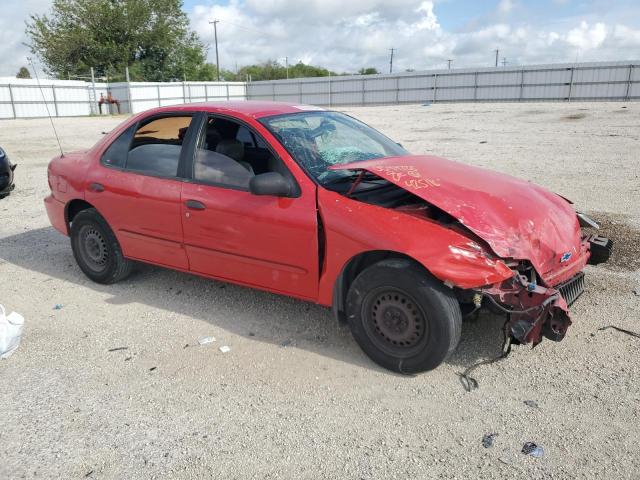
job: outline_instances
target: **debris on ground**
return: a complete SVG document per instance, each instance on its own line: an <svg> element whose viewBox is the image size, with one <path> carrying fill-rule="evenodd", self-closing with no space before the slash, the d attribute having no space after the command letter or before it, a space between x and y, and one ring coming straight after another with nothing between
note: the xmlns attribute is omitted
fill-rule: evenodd
<svg viewBox="0 0 640 480"><path fill-rule="evenodd" d="M280 347L284 348L292 343L292 340L290 339L286 339L280 343Z"/></svg>
<svg viewBox="0 0 640 480"><path fill-rule="evenodd" d="M511 351L512 344L511 343L511 338L507 333L508 319L503 326L503 336L502 353L496 357L480 361L470 366L463 372L458 374L461 383L464 389L468 392L479 388L478 380L470 376L471 372L482 365L487 365L495 363L508 357Z"/></svg>
<svg viewBox="0 0 640 480"><path fill-rule="evenodd" d="M157 366L153 366L155 367L151 367L149 370L149 371L153 371L157 369Z"/></svg>
<svg viewBox="0 0 640 480"><path fill-rule="evenodd" d="M200 345L204 345L215 342L216 341L215 337L211 336L207 336L209 337L203 337L198 340L198 344Z"/></svg>
<svg viewBox="0 0 640 480"><path fill-rule="evenodd" d="M109 352L113 352L117 351L128 350L129 347L125 346L121 347L117 347L106 350Z"/></svg>
<svg viewBox="0 0 640 480"><path fill-rule="evenodd" d="M0 305L0 358L5 359L12 355L20 344L23 326L24 326L24 317L16 312L12 312L7 316L4 306Z"/></svg>
<svg viewBox="0 0 640 480"><path fill-rule="evenodd" d="M218 349L223 353L229 353L227 352L231 351L231 347L225 345L223 346L222 346Z"/></svg>
<svg viewBox="0 0 640 480"><path fill-rule="evenodd" d="M632 292L634 295L639 296L640 296L640 289L634 289Z"/></svg>
<svg viewBox="0 0 640 480"><path fill-rule="evenodd" d="M533 400L525 400L523 403L528 406L532 408L539 408L539 406L537 402Z"/></svg>
<svg viewBox="0 0 640 480"><path fill-rule="evenodd" d="M521 450L523 454L535 457L536 458L540 458L544 456L544 451L543 447L537 445L533 442L526 442L523 446Z"/></svg>
<svg viewBox="0 0 640 480"><path fill-rule="evenodd" d="M482 439L482 444L484 448L490 448L493 446L495 438L498 434L496 433L488 433L490 434L485 434Z"/></svg>
<svg viewBox="0 0 640 480"><path fill-rule="evenodd" d="M481 141L478 143L482 144L486 144L489 142L485 140Z"/></svg>
<svg viewBox="0 0 640 480"><path fill-rule="evenodd" d="M65 306L62 304L55 304L53 309L56 310L60 310Z"/></svg>
<svg viewBox="0 0 640 480"><path fill-rule="evenodd" d="M609 329L613 329L631 336L638 338L640 338L640 333L633 332L613 325L609 325L609 326L602 327L597 330L601 331Z"/></svg>

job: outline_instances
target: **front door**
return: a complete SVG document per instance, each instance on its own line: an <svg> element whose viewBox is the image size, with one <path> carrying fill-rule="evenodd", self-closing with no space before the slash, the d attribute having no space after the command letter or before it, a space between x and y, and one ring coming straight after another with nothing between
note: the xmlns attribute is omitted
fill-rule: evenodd
<svg viewBox="0 0 640 480"><path fill-rule="evenodd" d="M210 116L205 123L194 157L193 180L182 185L182 219L185 248L189 257L190 271L315 301L317 294L319 269L315 189L306 185L295 198L252 195L247 188L252 175L275 170L285 175L291 175L281 160L254 131L247 137L247 126L226 118Z"/></svg>

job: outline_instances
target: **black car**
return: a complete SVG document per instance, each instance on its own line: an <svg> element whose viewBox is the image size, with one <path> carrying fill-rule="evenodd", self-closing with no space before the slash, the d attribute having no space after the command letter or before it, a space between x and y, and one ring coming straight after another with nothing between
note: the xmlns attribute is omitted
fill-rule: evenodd
<svg viewBox="0 0 640 480"><path fill-rule="evenodd" d="M9 159L4 150L0 146L0 199L2 199L10 194L10 193L15 187L14 182L14 171L17 165L12 165Z"/></svg>

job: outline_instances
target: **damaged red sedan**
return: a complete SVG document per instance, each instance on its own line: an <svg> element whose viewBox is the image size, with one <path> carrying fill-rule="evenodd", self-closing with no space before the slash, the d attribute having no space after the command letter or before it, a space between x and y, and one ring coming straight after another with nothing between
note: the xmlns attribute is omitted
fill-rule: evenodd
<svg viewBox="0 0 640 480"><path fill-rule="evenodd" d="M558 195L521 179L431 156L413 156L389 138L347 115L314 107L279 103L251 101L184 105L158 108L132 117L87 151L70 153L52 160L47 171L51 194L44 200L52 226L71 238L72 253L83 272L95 282L114 283L128 276L136 260L303 299L331 307L337 318L348 323L356 341L374 362L403 374L429 370L443 362L459 343L463 315L485 307L507 315L506 331L515 342L537 344L544 337L561 341L570 323L568 307L584 290L584 265L606 261L611 248L609 240L583 233L580 227L595 227L595 223Z"/></svg>

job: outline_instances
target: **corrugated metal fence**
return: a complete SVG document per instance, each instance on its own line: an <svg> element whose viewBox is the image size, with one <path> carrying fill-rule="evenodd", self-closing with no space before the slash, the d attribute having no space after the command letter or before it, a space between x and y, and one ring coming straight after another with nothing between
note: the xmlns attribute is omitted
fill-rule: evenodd
<svg viewBox="0 0 640 480"><path fill-rule="evenodd" d="M137 113L153 107L194 102L219 101L240 99L284 101L329 106L370 105L411 103L521 101L624 101L640 99L640 61L634 62L607 62L545 65L497 68L440 70L383 75L325 77L246 83L242 82L102 83L93 84L76 81L41 80L40 88L35 80L20 80L12 78L0 78L0 118L25 118L47 116L47 108L52 116L77 116L116 113ZM101 93L105 98L109 92L120 105L103 104L100 111L98 104Z"/></svg>
<svg viewBox="0 0 640 480"><path fill-rule="evenodd" d="M634 62L606 62L544 65L498 68L439 70L378 75L329 77L285 80L249 83L247 93L249 99L281 101L330 106L369 105L415 103L494 101L587 101L598 100L623 101L640 99L640 61Z"/></svg>
<svg viewBox="0 0 640 480"><path fill-rule="evenodd" d="M113 96L121 103L123 112L136 113L155 107L196 102L201 102L235 100L247 100L247 84L243 82L176 82L172 83L133 82L129 83L116 83L109 86Z"/></svg>
<svg viewBox="0 0 640 480"><path fill-rule="evenodd" d="M39 86L36 80L29 80L1 77L0 82L0 118L20 118L43 117L49 114L53 116L76 116L89 115L98 111L97 104L94 100L102 93L106 95L108 85L96 82L95 86L79 81L42 80ZM104 108L104 114L108 113L108 109Z"/></svg>
<svg viewBox="0 0 640 480"><path fill-rule="evenodd" d="M39 86L36 80L27 80L11 78L0 78L0 119L43 117L49 114L56 117L71 116L105 115L111 113L137 113L154 107L195 102L216 101L239 99L246 100L246 84L242 82L215 82L119 83L108 84L104 83L93 84L80 81L48 80L41 80ZM106 98L110 92L119 105L106 103L99 105L101 95Z"/></svg>

